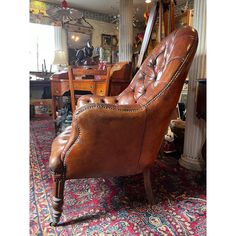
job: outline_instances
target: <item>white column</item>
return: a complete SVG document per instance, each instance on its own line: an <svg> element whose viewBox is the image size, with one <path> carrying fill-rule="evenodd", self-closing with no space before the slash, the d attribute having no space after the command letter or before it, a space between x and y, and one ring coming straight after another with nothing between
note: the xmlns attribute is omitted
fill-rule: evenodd
<svg viewBox="0 0 236 236"><path fill-rule="evenodd" d="M55 26L54 29L55 46L55 51L60 50L60 51L64 51L66 56L68 62L68 56L67 39L67 33L65 29L64 29L60 26Z"/></svg>
<svg viewBox="0 0 236 236"><path fill-rule="evenodd" d="M120 0L120 11L119 30L119 61L131 61L132 59L133 35L133 0Z"/></svg>
<svg viewBox="0 0 236 236"><path fill-rule="evenodd" d="M203 145L205 141L206 128L205 121L196 117L196 106L197 84L197 79L206 78L206 0L198 0L194 2L194 11L193 26L198 32L199 37L199 41L198 48L189 73L189 80L187 102L187 109L186 123L184 143L184 150L182 155L179 161L180 165L188 169L200 171L204 168L204 162L202 158L201 151Z"/></svg>

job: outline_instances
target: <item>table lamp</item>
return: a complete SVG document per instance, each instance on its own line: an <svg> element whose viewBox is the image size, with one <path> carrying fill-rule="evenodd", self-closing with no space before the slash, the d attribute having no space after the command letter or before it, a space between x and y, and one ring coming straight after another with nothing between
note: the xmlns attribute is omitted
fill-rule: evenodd
<svg viewBox="0 0 236 236"><path fill-rule="evenodd" d="M53 64L58 66L58 70L61 71L65 69L66 69L66 68L68 64L67 57L65 51L61 50L57 50L55 51L55 55L54 59Z"/></svg>

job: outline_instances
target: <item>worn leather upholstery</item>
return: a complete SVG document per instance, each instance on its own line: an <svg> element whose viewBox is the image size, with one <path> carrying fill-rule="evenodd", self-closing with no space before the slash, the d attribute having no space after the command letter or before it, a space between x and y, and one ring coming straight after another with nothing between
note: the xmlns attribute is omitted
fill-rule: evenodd
<svg viewBox="0 0 236 236"><path fill-rule="evenodd" d="M78 100L76 110L73 115L73 119L72 126L67 129L53 141L49 165L53 173L63 173L66 179L76 178L106 176L120 176L140 173L151 166L155 160L173 111L176 107L182 88L184 82L188 72L198 44L197 31L187 25L173 32L158 45L146 59L132 80L130 84L120 95L112 97L102 97L91 95L87 95L83 96Z"/></svg>

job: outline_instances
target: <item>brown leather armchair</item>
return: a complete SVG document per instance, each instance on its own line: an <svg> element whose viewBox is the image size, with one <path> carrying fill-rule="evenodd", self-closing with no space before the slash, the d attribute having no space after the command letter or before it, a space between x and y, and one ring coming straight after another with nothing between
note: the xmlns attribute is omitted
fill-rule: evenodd
<svg viewBox="0 0 236 236"><path fill-rule="evenodd" d="M160 43L150 54L146 59L134 77L130 84L122 93L117 96L109 97L104 97L89 95L82 96L78 101L76 109L73 115L73 119L72 126L68 128L53 141L49 164L52 174L54 182L53 211L53 221L51 225L57 226L62 212L63 198L63 193L65 180L79 178L94 177L117 176L125 176L143 173L144 177L144 183L149 203L153 204L153 196L150 179L150 168L153 164L156 158L166 131L170 121L171 115L177 104L181 91L184 82L188 72L198 44L198 36L196 30L188 26L185 26L173 32Z"/></svg>

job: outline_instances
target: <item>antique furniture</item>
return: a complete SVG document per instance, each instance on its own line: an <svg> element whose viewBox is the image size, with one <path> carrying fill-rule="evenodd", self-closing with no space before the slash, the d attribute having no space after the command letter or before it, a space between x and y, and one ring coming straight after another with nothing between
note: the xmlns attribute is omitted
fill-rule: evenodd
<svg viewBox="0 0 236 236"><path fill-rule="evenodd" d="M184 139L185 127L185 121L184 121L180 119L173 119L175 120L171 120L170 124L170 128L171 130L174 134L174 144L177 152L180 156L183 152Z"/></svg>
<svg viewBox="0 0 236 236"><path fill-rule="evenodd" d="M101 96L112 95L117 95L127 87L130 82L131 78L132 70L132 64L128 62L119 62L108 66L108 70L98 70L98 66L89 66L87 70L86 67L74 67L76 68L69 67L68 72L61 72L57 73L52 76L51 85L52 96L53 106L53 118L56 119L56 97L64 96L65 92L70 91L71 97L72 111L74 111L76 102L75 101L75 95L74 90L87 91L93 94ZM82 77L90 76L90 79L82 78Z"/></svg>
<svg viewBox="0 0 236 236"><path fill-rule="evenodd" d="M70 179L94 177L125 176L143 173L144 179L144 184L149 203L153 204L154 202L150 179L150 169L154 163L171 118L172 113L176 108L183 84L188 72L198 44L198 38L196 30L188 26L179 29L173 32L160 43L145 60L127 88L122 93L117 96L102 96L89 95L81 96L77 103L76 109L73 115L72 126L69 127L54 140L52 144L49 166L53 177L53 221L51 225L57 226L62 212L64 189L65 181Z"/></svg>
<svg viewBox="0 0 236 236"><path fill-rule="evenodd" d="M30 118L40 117L44 117L42 116L37 111L39 107L38 105L40 104L40 106L43 105L51 103L51 91L50 80L41 78L39 79L33 79L33 76L36 74L32 74L30 73L30 97Z"/></svg>
<svg viewBox="0 0 236 236"><path fill-rule="evenodd" d="M107 74L106 71L102 71L97 69L87 69L83 67L77 68L77 74L80 73L80 75L76 79L72 79L73 81L73 90L78 90L87 91L95 95L105 96L108 95L108 83L109 79ZM69 83L69 79L68 72L63 72L57 73L52 76L51 83L51 89L53 105L53 117L55 120L56 116L56 97L60 97L64 95L66 91L70 91L70 87L72 90L72 88ZM91 75L93 76L89 79L82 79L82 76ZM74 97L75 96L71 96L73 100L72 104L75 104ZM75 106L73 105L72 110L73 110ZM98 75L97 77L94 75Z"/></svg>
<svg viewBox="0 0 236 236"><path fill-rule="evenodd" d="M95 86L91 85L89 90L87 91L91 91L94 95L95 89L100 89L96 94L101 96L108 95L108 90L111 66L107 66L107 68L103 70L99 69L98 68L98 67L86 69L80 68L82 67L76 67L74 68L70 66L69 65L68 70L69 85L71 97L71 102L72 112L74 112L76 103L75 102L75 97L74 90L86 90L86 87L85 89L75 86L77 85L77 81L81 80L82 81L87 81L86 77L91 78L96 82L103 81L102 87L99 88L99 85ZM81 78L85 77L84 79Z"/></svg>
<svg viewBox="0 0 236 236"><path fill-rule="evenodd" d="M132 78L131 79L132 73L132 63L130 62L119 62L115 64L114 64L111 69L110 75L109 88L109 93L108 91L109 96L115 96L121 93L129 84Z"/></svg>
<svg viewBox="0 0 236 236"><path fill-rule="evenodd" d="M35 99L49 99L51 98L50 79L50 78L53 73L45 72L36 72L30 71L30 98ZM41 93L38 92L40 91ZM40 93L40 97L39 95Z"/></svg>

